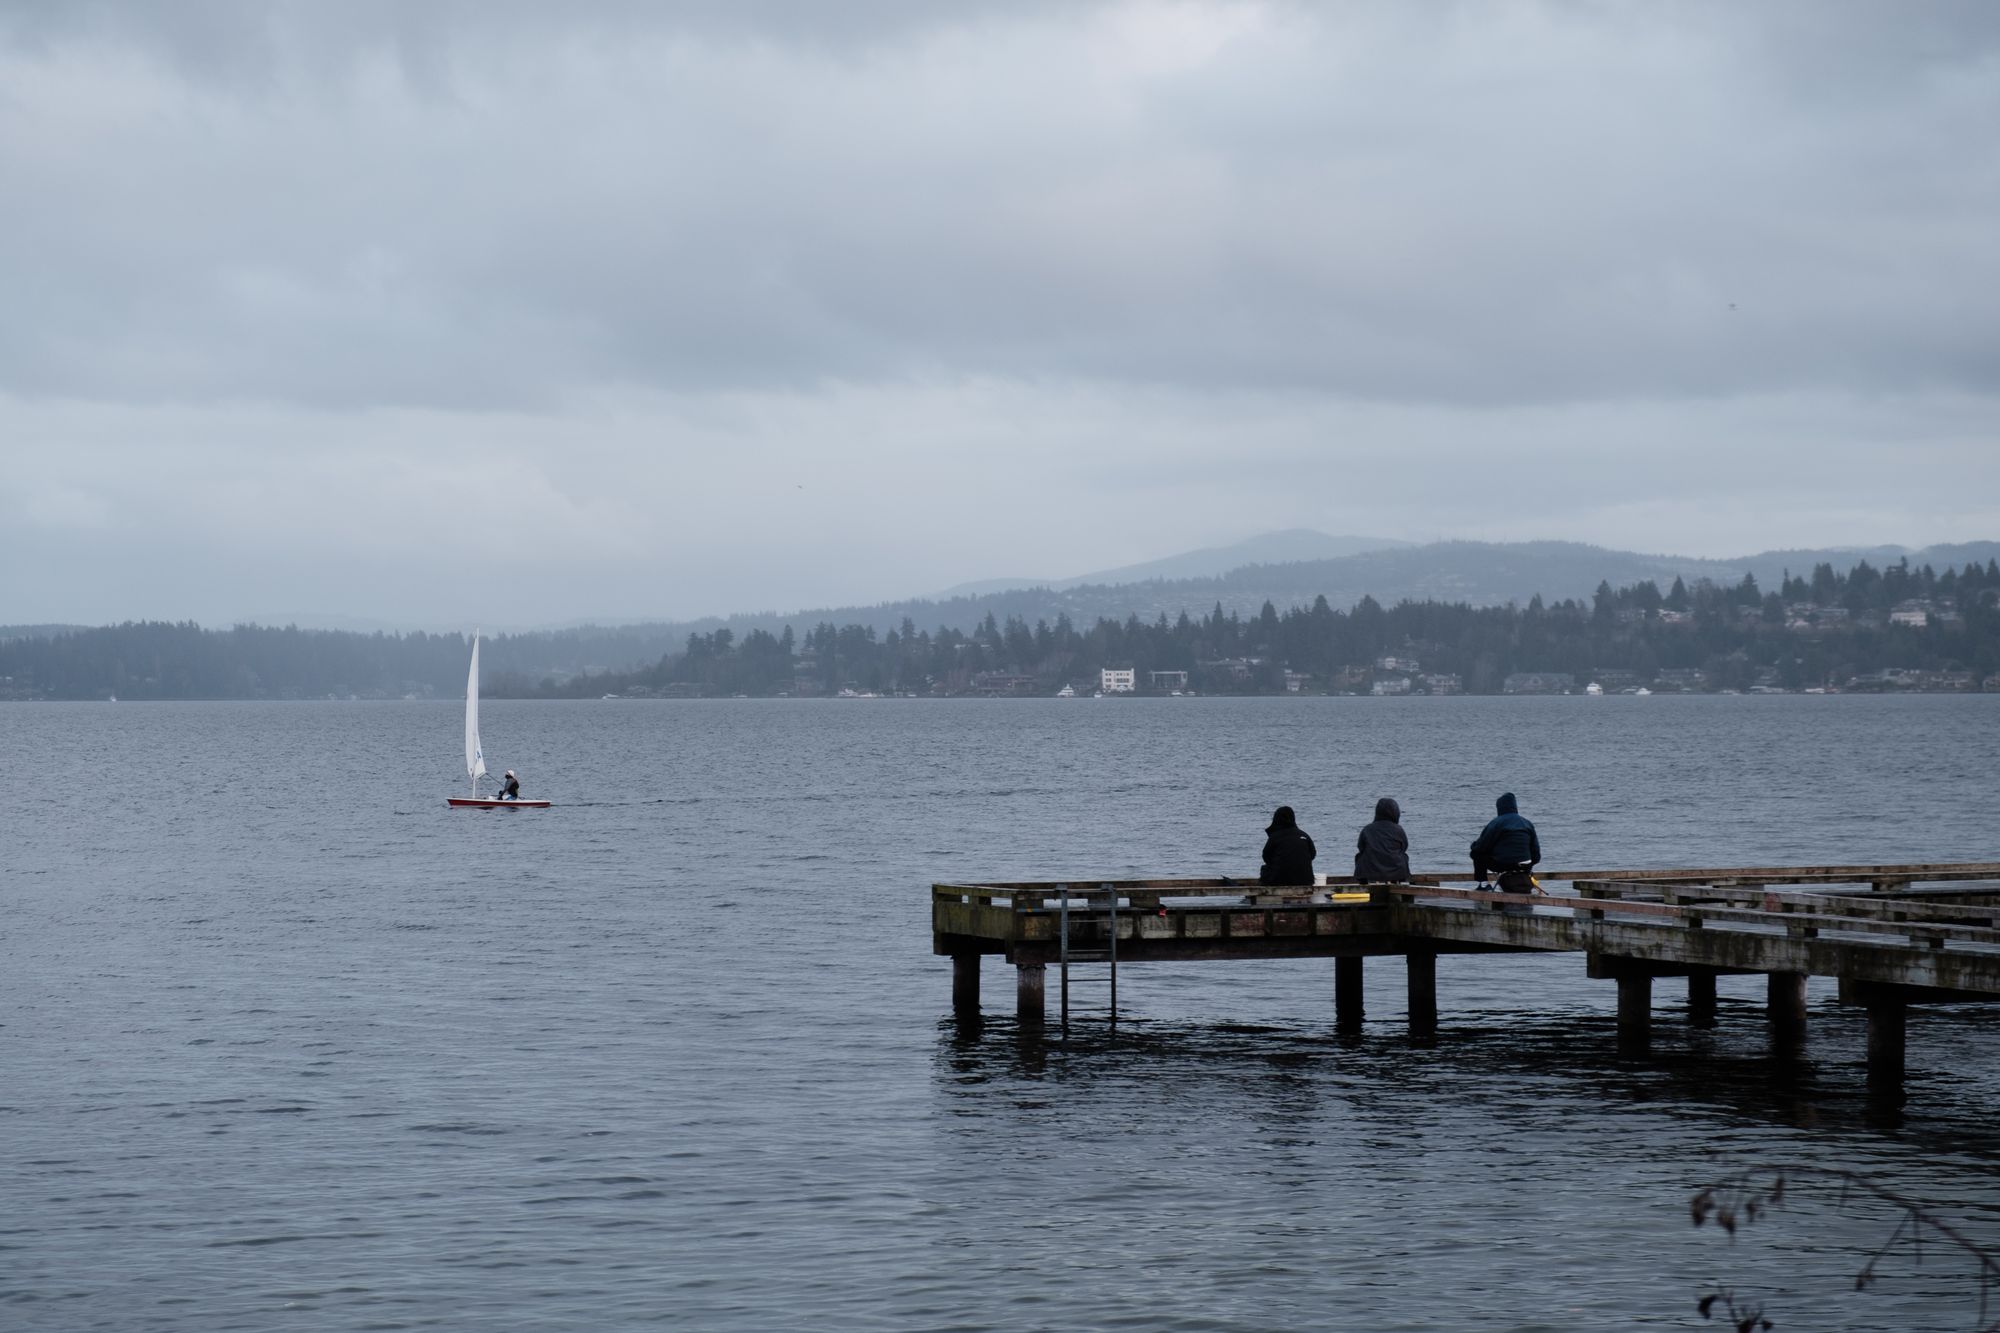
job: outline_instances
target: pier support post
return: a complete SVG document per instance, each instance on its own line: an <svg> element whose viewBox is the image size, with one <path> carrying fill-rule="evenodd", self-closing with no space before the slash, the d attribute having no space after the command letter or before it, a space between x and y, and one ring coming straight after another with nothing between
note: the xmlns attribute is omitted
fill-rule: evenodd
<svg viewBox="0 0 2000 1333"><path fill-rule="evenodd" d="M1867 1083L1872 1092L1900 1090L1905 1076L1906 1024L1907 1005L1899 999L1870 998L1867 1011Z"/></svg>
<svg viewBox="0 0 2000 1333"><path fill-rule="evenodd" d="M1803 1042L1807 1027L1806 974L1797 972L1773 972L1768 976L1768 1016L1774 1035L1788 1043Z"/></svg>
<svg viewBox="0 0 2000 1333"><path fill-rule="evenodd" d="M1714 973L1691 973L1688 978L1688 1020L1690 1028L1701 1029L1713 1029L1717 1024L1717 982Z"/></svg>
<svg viewBox="0 0 2000 1333"><path fill-rule="evenodd" d="M953 968L952 1000L954 1012L961 1016L977 1016L980 1011L980 955L973 953L952 954Z"/></svg>
<svg viewBox="0 0 2000 1333"><path fill-rule="evenodd" d="M1039 1024L1043 1022L1045 1011L1045 965L1040 963L1017 964L1017 1017L1022 1024Z"/></svg>
<svg viewBox="0 0 2000 1333"><path fill-rule="evenodd" d="M1650 1033L1652 977L1637 971L1623 973L1617 977L1618 997L1617 1025L1621 1042L1642 1046L1648 1041Z"/></svg>
<svg viewBox="0 0 2000 1333"><path fill-rule="evenodd" d="M1408 1020L1409 1034L1412 1039L1427 1040L1435 1037L1437 1028L1436 969L1437 954L1429 951L1412 951L1407 955L1408 973Z"/></svg>
<svg viewBox="0 0 2000 1333"><path fill-rule="evenodd" d="M1335 959L1336 1032L1355 1033L1361 1031L1363 1023L1363 958L1359 956L1340 956Z"/></svg>

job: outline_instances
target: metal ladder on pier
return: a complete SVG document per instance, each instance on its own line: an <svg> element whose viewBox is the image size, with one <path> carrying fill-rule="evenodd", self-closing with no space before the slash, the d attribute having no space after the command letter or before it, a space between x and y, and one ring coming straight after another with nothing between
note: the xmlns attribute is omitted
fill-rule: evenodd
<svg viewBox="0 0 2000 1333"><path fill-rule="evenodd" d="M1117 1019L1117 989L1118 891L1111 884L1102 884L1095 890L1084 890L1077 893L1090 908L1101 902L1109 904L1103 947L1077 949L1072 947L1070 911L1072 892L1068 885L1057 885L1058 904L1061 1029L1067 1035L1070 1017L1071 964L1108 963L1107 973L1102 976L1078 978L1076 984L1104 984L1108 986L1108 1025L1115 1030ZM1089 919L1094 923L1096 919L1093 911Z"/></svg>

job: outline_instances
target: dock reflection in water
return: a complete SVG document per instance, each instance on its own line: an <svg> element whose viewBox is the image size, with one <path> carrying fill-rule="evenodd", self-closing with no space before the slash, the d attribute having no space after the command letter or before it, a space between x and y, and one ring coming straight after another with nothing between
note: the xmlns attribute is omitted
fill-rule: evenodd
<svg viewBox="0 0 2000 1333"><path fill-rule="evenodd" d="M1904 1248L1882 1263L1883 1283L1858 1295L1852 1281L1865 1255L1889 1240L1901 1219L1893 1207L1844 1195L1837 1182L1794 1180L1783 1208L1729 1238L1688 1224L1693 1193L1751 1164L1801 1162L1857 1169L1991 1229L2000 1221L2000 1139L1991 1117L1991 1083L1936 1070L1913 1077L1923 1110L1919 1135L1868 1091L1859 1060L1814 1060L1770 1048L1761 998L1724 995L1716 1030L1659 1029L1645 1056L1622 1055L1614 1015L1519 1012L1499 1023L1459 1025L1418 1049L1386 1018L1358 1037L1332 1033L1330 1006L1318 1026L1194 1023L1127 1015L1115 1031L1079 1022L1068 1036L1006 1017L941 1022L935 1064L943 1107L939 1169L977 1190L977 1246L993 1263L1050 1272L1136 1269L1203 1290L1231 1289L1262 1273L1273 1323L1311 1323L1313 1309L1337 1308L1358 1327L1554 1326L1683 1319L1718 1280L1762 1300L1782 1328L1968 1327L1978 1307L1977 1271L1969 1260L1933 1243L1919 1268ZM1995 1029L1976 1012L1928 1010L1925 1036L1945 1056L1989 1041ZM1819 1007L1813 1023L1829 1049L1859 1049L1862 1013ZM960 1260L975 1275L987 1261L973 1253Z"/></svg>

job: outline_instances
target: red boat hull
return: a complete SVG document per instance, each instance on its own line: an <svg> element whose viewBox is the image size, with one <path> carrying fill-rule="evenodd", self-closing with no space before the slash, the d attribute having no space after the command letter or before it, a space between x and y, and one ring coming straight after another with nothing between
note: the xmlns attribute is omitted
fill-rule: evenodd
<svg viewBox="0 0 2000 1333"><path fill-rule="evenodd" d="M550 808L551 802L547 800L519 799L508 800L489 798L447 798L448 806L455 808L501 809L517 809L524 808L537 809Z"/></svg>

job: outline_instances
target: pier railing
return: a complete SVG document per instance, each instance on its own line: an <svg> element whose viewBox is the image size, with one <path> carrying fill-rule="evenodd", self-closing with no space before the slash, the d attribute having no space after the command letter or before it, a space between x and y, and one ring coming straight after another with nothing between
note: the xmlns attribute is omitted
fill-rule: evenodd
<svg viewBox="0 0 2000 1333"><path fill-rule="evenodd" d="M1316 916L1419 903L1568 916L1583 921L1638 918L1693 929L1735 926L1808 939L1828 933L1894 937L1940 949L1948 942L2000 946L2000 862L1680 870L1539 871L1540 893L1507 893L1474 885L1465 875L1419 874L1398 885L1363 884L1347 877L1327 877L1316 886L1274 887L1235 877L1024 881L932 885L934 934L1007 944L1054 939L1052 918L1064 910L1083 921L1115 897L1123 913L1122 936L1164 938L1187 934L1156 923L1194 920L1203 938L1207 917L1216 916L1216 938L1232 932L1261 937L1323 933ZM1569 892L1549 892L1547 886L1567 884ZM1354 933L1350 923L1334 933Z"/></svg>

